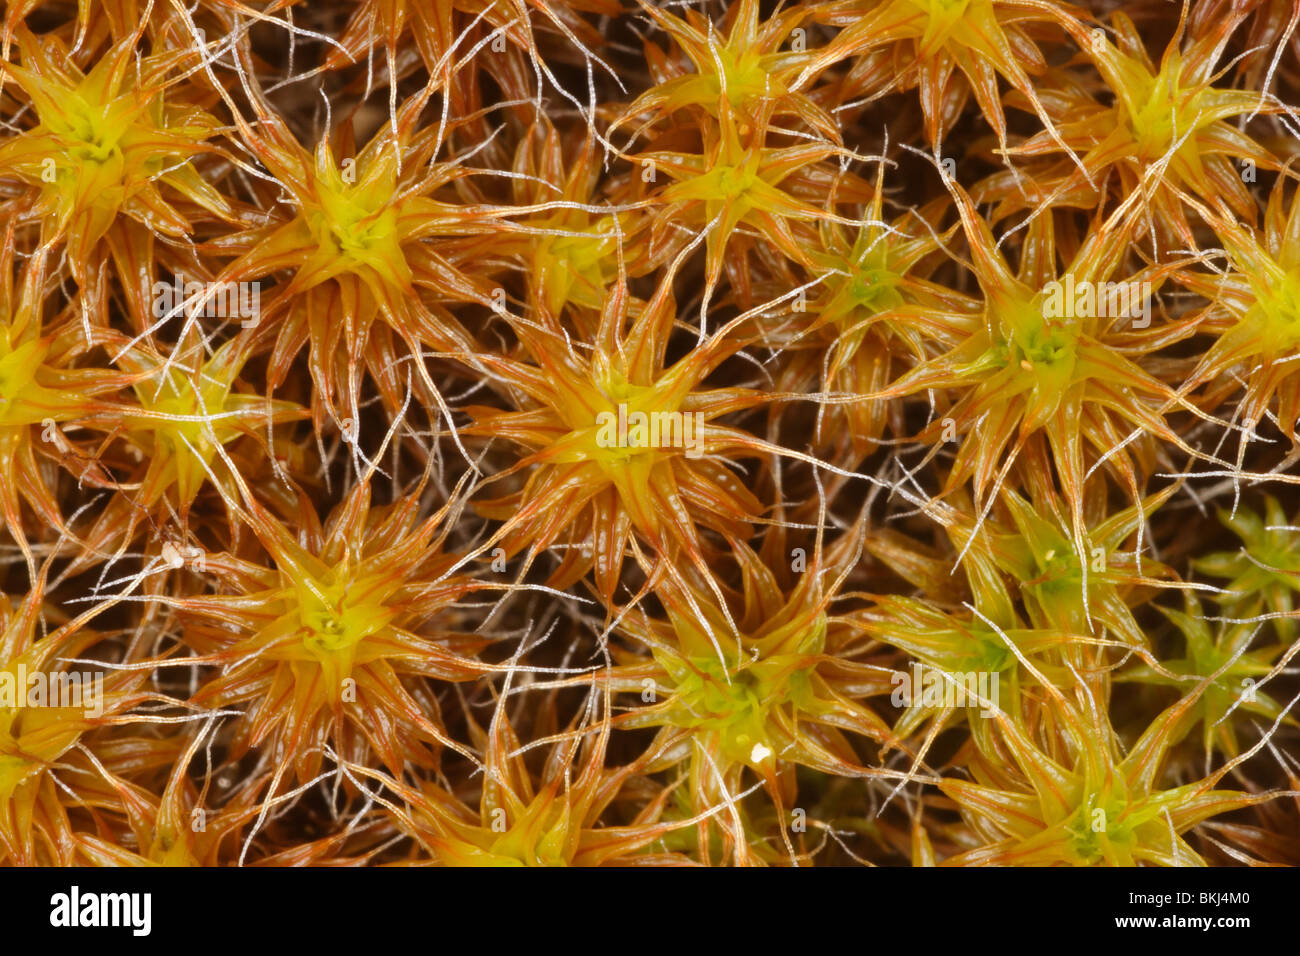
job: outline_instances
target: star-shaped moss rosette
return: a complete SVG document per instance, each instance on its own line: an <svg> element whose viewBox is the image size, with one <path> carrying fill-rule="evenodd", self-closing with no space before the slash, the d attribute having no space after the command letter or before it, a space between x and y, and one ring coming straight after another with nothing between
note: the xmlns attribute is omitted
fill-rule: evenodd
<svg viewBox="0 0 1300 956"><path fill-rule="evenodd" d="M1250 621L1230 622L1207 622L1202 602L1190 592L1184 598L1185 611L1160 606L1161 612L1173 623L1183 638L1185 648L1182 657L1163 659L1157 664L1142 664L1120 671L1115 680L1175 688L1184 693L1206 680L1209 684L1188 714L1184 734L1200 728L1205 757L1216 751L1231 759L1240 754L1237 727L1259 717L1265 727L1284 721L1294 726L1295 721L1274 698L1265 692L1263 685L1276 674L1276 661L1287 650L1286 646L1258 640L1263 627Z"/></svg>
<svg viewBox="0 0 1300 956"><path fill-rule="evenodd" d="M786 392L820 392L828 396L817 417L820 443L850 445L853 465L875 449L888 424L903 433L901 404L868 400L867 396L882 390L904 372L930 359L939 341L955 347L980 302L934 280L935 273L948 259L946 244L958 227L943 228L938 221L947 210L947 202L938 201L885 222L884 165L877 172L873 196L856 227L824 221L819 224L820 241L811 251L817 282L788 305L788 312L757 318L764 346L787 353L778 385Z"/></svg>
<svg viewBox="0 0 1300 956"><path fill-rule="evenodd" d="M1204 683L1160 714L1125 753L1103 711L1081 686L1074 701L1059 691L1050 694L1036 717L1020 712L1022 701L1011 701L1007 715L973 729L972 741L978 752L970 764L972 779L947 778L940 783L941 792L955 801L983 845L943 860L944 865L1096 866L1201 865L1205 862L1183 836L1206 819L1276 798L1274 793L1252 794L1217 788L1231 765L1226 765L1203 779L1170 787L1161 786L1161 771L1180 726L1203 692ZM1058 730L1045 744L1031 732L1032 719L1051 720Z"/></svg>
<svg viewBox="0 0 1300 956"><path fill-rule="evenodd" d="M191 218L198 215L219 221L234 219L231 204L196 168L196 159L219 151L207 142L219 134L222 124L201 108L169 93L199 60L193 49L163 49L144 59L136 56L139 33L115 44L87 72L77 68L77 59L56 35L35 36L23 27L14 34L22 65L7 63L0 67L0 76L17 85L27 97L37 124L0 143L0 178L15 177L28 188L9 208L20 220L39 222L45 247L63 246L70 271L80 290L84 315L101 324L107 324L105 292L98 274L113 258L134 315L149 315L151 281L134 267L142 248L151 249L154 236L180 241L195 232Z"/></svg>
<svg viewBox="0 0 1300 956"><path fill-rule="evenodd" d="M641 11L683 52L692 69L686 71L680 54L675 60L650 41L645 44L645 55L657 82L633 101L611 125L608 135L637 118L643 125L633 131L634 136L644 135L647 127L670 119L678 111L695 109L723 121L729 114L739 122L751 124L779 116L782 123L798 123L831 142L840 142L840 127L826 111L798 87L804 71L815 58L813 50L788 48L792 34L808 18L808 11L795 5L762 20L758 0L738 0L728 8L726 25L720 27L695 10L686 8L682 15L640 0Z"/></svg>
<svg viewBox="0 0 1300 956"><path fill-rule="evenodd" d="M243 439L253 446L252 455L266 456L268 439L275 426L307 417L307 411L291 402L238 391L235 385L248 358L246 339L230 339L208 357L195 337L190 336L166 358L133 346L119 357L117 365L130 374L137 404L123 415L126 438L147 464L138 480L139 491L132 511L137 515L154 509L166 498L166 507L175 510L184 522L201 488L211 481L226 499L239 496L233 477L241 468L225 447Z"/></svg>
<svg viewBox="0 0 1300 956"><path fill-rule="evenodd" d="M1172 486L1087 528L1080 538L1070 528L1059 497L1045 488L1032 503L1009 491L1001 497L1011 520L1004 526L986 526L972 538L969 520L949 528L955 543L964 551L978 553L1012 583L1033 627L1076 638L1062 647L1063 660L1086 670L1108 658L1107 645L1147 649L1150 643L1134 611L1164 588L1175 586L1173 570L1141 552L1142 531L1149 516L1178 489Z"/></svg>
<svg viewBox="0 0 1300 956"><path fill-rule="evenodd" d="M1083 54L1093 63L1102 83L1061 76L1056 83L1047 77L1052 132L1040 132L1008 152L1015 157L1055 156L1055 164L1030 177L1001 175L997 196L1008 203L1003 212L1039 203L1079 202L1089 208L1112 199L1141 223L1141 234L1157 230L1160 247L1198 248L1194 231L1187 217L1187 198L1206 204L1224 217L1255 221L1256 206L1239 168L1243 163L1260 170L1279 169L1280 160L1238 126L1240 118L1282 112L1286 109L1272 94L1234 88L1218 83L1234 33L1249 13L1238 8L1206 25L1204 35L1186 36L1183 19L1156 64L1134 22L1122 11L1112 13L1113 42L1104 29L1064 21ZM1012 181L1029 178L1036 185L1016 196ZM1114 194L1097 196L1096 190L1104 187ZM1068 147L1070 159L1059 156Z"/></svg>
<svg viewBox="0 0 1300 956"><path fill-rule="evenodd" d="M938 328L936 355L920 363L889 386L865 398L880 400L940 391L952 396L952 405L934 415L916 437L938 454L946 441L960 441L943 487L950 492L972 481L978 508L988 510L990 490L1004 485L1019 460L1026 484L1033 474L1054 474L1068 505L1076 546L1081 532L1087 477L1100 466L1137 502L1149 476L1157 442L1176 447L1194 458L1226 463L1189 445L1165 420L1177 408L1205 415L1142 364L1146 354L1193 333L1190 322L1182 329L1156 328L1150 320L1150 294L1170 267L1151 269L1125 280L1111 281L1132 237L1132 229L1112 222L1100 224L1081 241L1068 269L1057 271L1058 249L1050 220L1041 217L1029 225L1018 269L1013 274L987 224L960 185L949 183L972 252L971 266L985 296L982 316L946 316ZM1109 304L1098 304L1098 291L1114 287L1124 291L1122 312Z"/></svg>
<svg viewBox="0 0 1300 956"><path fill-rule="evenodd" d="M1205 299L1208 304L1198 316L1198 331L1215 337L1188 377L1184 392L1204 385L1207 393L1205 404L1211 407L1240 392L1233 418L1242 430L1238 441L1251 441L1256 427L1270 421L1291 441L1293 456L1300 447L1300 362L1296 361L1300 351L1300 189L1293 193L1287 206L1283 184L1270 193L1262 230L1253 229L1205 210L1204 215L1212 223L1226 253L1226 270L1213 262L1211 272L1188 268L1176 274L1179 282Z"/></svg>
<svg viewBox="0 0 1300 956"><path fill-rule="evenodd" d="M677 311L670 278L660 283L649 303L632 300L621 282L608 291L592 342L576 343L556 318L544 315L542 323L516 322L514 328L532 361L491 354L469 356L515 393L513 410L477 405L464 409L473 419L462 435L507 440L527 453L488 480L494 484L519 473L526 475L522 489L503 497L477 501L479 512L503 522L482 549L501 545L508 558L526 549L529 564L551 547L562 548L561 561L549 580L552 587L566 588L592 569L601 595L610 602L633 535L663 558L680 556L703 572L715 550L701 532L706 528L727 539L745 539L762 506L727 462L767 455L770 445L715 419L762 403L762 393L745 387L708 388L707 375L740 348L740 342L722 335L673 364L665 361Z"/></svg>
<svg viewBox="0 0 1300 956"><path fill-rule="evenodd" d="M474 340L438 301L492 303L494 287L460 262L459 242L499 230L502 210L455 196L453 185L473 172L459 161L436 159L445 141L437 128L418 125L435 87L431 84L402 103L391 125L383 125L363 148L355 150L350 127L343 128L335 144L323 136L310 152L259 97L259 125L238 121L242 137L283 193L275 201L289 205L290 216L270 215L253 228L207 242L205 254L237 257L213 280L219 283L259 282L277 274L289 274L262 303L262 312L248 336L274 341L270 379L274 388L284 384L301 349L306 345L314 390L313 419L318 431L329 413L340 423L356 418L363 371L368 373L392 411L400 407L409 382L436 408L439 391L423 362L412 362L400 373L394 353L400 346L415 354L423 348L470 351Z"/></svg>
<svg viewBox="0 0 1300 956"><path fill-rule="evenodd" d="M208 555L205 568L221 585L216 593L167 599L185 620L185 643L196 651L195 663L216 666L219 672L200 687L192 702L210 709L246 708L234 737L239 752L273 743L287 755L279 770L302 782L319 773L326 743L344 759L364 764L372 753L396 773L407 763L432 767L442 746L468 752L441 727L426 681L470 681L494 669L476 656L489 640L454 628L463 620L456 603L480 587L472 578L452 572L459 558L442 550L459 500L421 518L421 486L390 506L372 508L370 485L360 482L323 524L314 524L300 537L260 506L246 500L247 518L265 553L265 564L229 554Z"/></svg>
<svg viewBox="0 0 1300 956"><path fill-rule="evenodd" d="M626 654L617 668L596 678L641 696L637 705L614 719L620 729L660 727L654 749L664 755L650 769L667 769L685 761L692 809L698 815L743 791L746 771L759 777L782 819L795 798L795 767L806 767L827 774L856 777L891 776L891 772L865 764L855 744L902 746L865 699L889 693L891 671L875 662L860 658L849 649L861 646L859 629L830 612L861 549L861 533L843 538L825 552L817 548L792 588L783 589L774 573L751 552L742 557L746 585L736 607L722 606L710 588L698 581L668 579L655 586L668 618L662 621L634 611L623 614L622 632L649 656ZM700 839L707 844L707 827L701 826Z"/></svg>
<svg viewBox="0 0 1300 956"><path fill-rule="evenodd" d="M766 145L771 126L775 125L774 106L768 103L753 122L739 119L723 99L717 129L706 131L697 153L659 147L630 156L641 172L641 182L655 186L652 193L651 260L660 264L671 260L690 239L676 227L684 221L706 236L706 295L715 288L725 267L740 300L747 305L752 302L751 257L761 259L768 246L774 248L782 257L811 269L816 266L808 252L814 242L813 227L822 222L856 223L821 205L828 194L843 204L864 203L870 199L870 187L829 160L848 156L842 146L826 140L798 140L792 145Z"/></svg>
<svg viewBox="0 0 1300 956"><path fill-rule="evenodd" d="M101 344L94 336L88 341L78 316L64 314L42 324L42 305L48 279L45 257L38 255L29 260L15 283L15 225L11 220L0 245L0 511L6 528L34 569L23 504L48 527L70 536L56 491L58 475L45 464L51 460L66 468L90 487L101 487L113 481L64 431L99 422L111 432L112 396L128 385L132 376L111 368L96 367L84 358Z"/></svg>
<svg viewBox="0 0 1300 956"><path fill-rule="evenodd" d="M1044 24L1077 23L1083 11L1071 4L1029 4L1008 0L839 0L817 7L816 18L841 29L799 76L801 82L833 65L850 62L839 94L844 101L873 98L890 89L918 89L928 142L937 149L973 94L984 118L1005 146L1007 127L998 78L1023 94L1051 133L1052 124L1044 104L1040 102L1031 76L1044 73L1048 64L1039 41Z"/></svg>
<svg viewBox="0 0 1300 956"><path fill-rule="evenodd" d="M1300 591L1300 520L1289 520L1279 501L1266 495L1262 512L1243 506L1234 510L1220 509L1218 515L1220 522L1235 533L1242 543L1238 550L1216 552L1194 559L1193 564L1200 573L1228 581L1215 598L1229 616L1243 621L1263 615L1273 615L1267 624L1282 642L1289 643L1296 637L1296 596Z"/></svg>
<svg viewBox="0 0 1300 956"><path fill-rule="evenodd" d="M418 854L411 861L456 866L569 866L690 865L690 858L651 848L666 835L691 824L660 819L672 791L665 789L626 825L602 826L598 822L607 808L655 756L652 748L630 764L609 767L606 756L612 729L608 717L598 716L609 705L590 700L564 729L549 738L545 773L535 784L523 757L527 751L504 713L505 698L500 698L487 731L474 725L473 732L483 750L483 784L477 813L441 787L427 782L420 790L396 781L384 780L402 797L406 807L393 813L398 827L409 835Z"/></svg>
<svg viewBox="0 0 1300 956"><path fill-rule="evenodd" d="M35 584L17 607L7 596L0 598L0 862L18 866L67 866L86 862L78 848L85 823L75 822L78 813L88 811L101 822L88 830L111 842L131 812L132 788L126 778L174 756L170 742L118 735L115 739L96 735L101 729L147 722L147 712L181 703L148 688L149 669L72 664L72 660L89 658L105 638L87 625L112 603L104 601L43 634L49 565L42 567Z"/></svg>
<svg viewBox="0 0 1300 956"><path fill-rule="evenodd" d="M638 234L644 231L645 219L632 210L609 211L597 190L601 180L599 156L594 136L569 145L552 124L539 122L517 148L512 172L514 208L520 213L503 234L491 236L483 249L494 256L516 258L527 289L525 299L529 309L557 318L563 315L584 335L591 335L609 288L616 282L621 268L632 274L643 271L636 264L645 254Z"/></svg>

